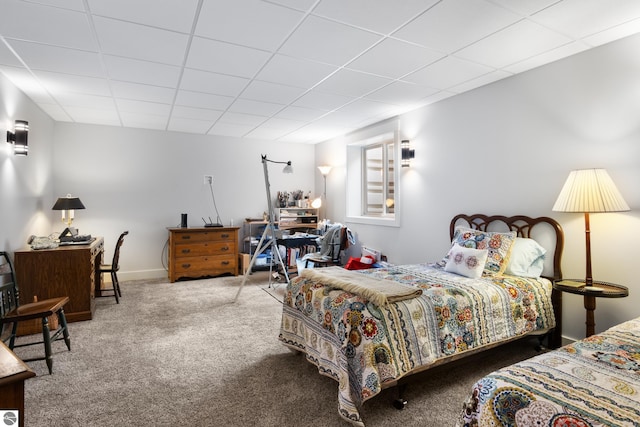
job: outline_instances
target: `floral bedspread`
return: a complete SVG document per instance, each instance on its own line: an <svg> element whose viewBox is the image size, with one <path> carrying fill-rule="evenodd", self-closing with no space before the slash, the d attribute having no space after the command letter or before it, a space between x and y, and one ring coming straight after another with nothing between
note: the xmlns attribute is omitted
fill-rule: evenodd
<svg viewBox="0 0 640 427"><path fill-rule="evenodd" d="M283 343L305 353L308 360L317 365L320 372L338 381L338 411L341 417L358 426L364 426L358 410L362 403L380 392L384 384L398 379L419 367L432 364L437 360L523 335L538 330L547 330L555 326L551 297L551 283L545 279L532 279L509 276L472 279L446 272L440 264L416 264L358 271L379 278L422 288L422 296L382 306L376 306L360 296L323 285L320 281L302 277L295 278L286 288L279 338Z"/></svg>
<svg viewBox="0 0 640 427"><path fill-rule="evenodd" d="M459 426L515 426L519 427L548 426L598 427L605 426L638 426L640 422L640 317L618 325L601 334L592 336L552 352L546 353L495 372L478 381L473 388L472 394L465 403Z"/></svg>

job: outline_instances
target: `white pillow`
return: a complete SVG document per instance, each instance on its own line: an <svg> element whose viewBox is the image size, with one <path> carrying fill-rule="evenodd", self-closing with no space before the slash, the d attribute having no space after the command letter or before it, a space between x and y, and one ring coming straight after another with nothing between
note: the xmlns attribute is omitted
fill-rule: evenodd
<svg viewBox="0 0 640 427"><path fill-rule="evenodd" d="M448 258L445 267L445 271L450 272L471 278L478 278L482 275L488 255L488 249L476 249L463 247L455 243L448 254Z"/></svg>
<svg viewBox="0 0 640 427"><path fill-rule="evenodd" d="M544 262L546 249L539 244L535 240L528 238L521 238L519 237L515 239L509 260L504 274L525 277L540 277L544 268Z"/></svg>

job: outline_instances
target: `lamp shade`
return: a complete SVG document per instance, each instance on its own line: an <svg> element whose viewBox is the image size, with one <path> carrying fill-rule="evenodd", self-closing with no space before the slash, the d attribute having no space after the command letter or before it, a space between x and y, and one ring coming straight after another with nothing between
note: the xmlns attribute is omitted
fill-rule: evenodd
<svg viewBox="0 0 640 427"><path fill-rule="evenodd" d="M85 207L78 197L71 197L71 195L67 195L67 197L58 198L56 202L52 208L52 210L68 210L85 209Z"/></svg>
<svg viewBox="0 0 640 427"><path fill-rule="evenodd" d="M552 209L553 211L566 212L612 212L629 211L630 209L605 169L584 169L571 171Z"/></svg>

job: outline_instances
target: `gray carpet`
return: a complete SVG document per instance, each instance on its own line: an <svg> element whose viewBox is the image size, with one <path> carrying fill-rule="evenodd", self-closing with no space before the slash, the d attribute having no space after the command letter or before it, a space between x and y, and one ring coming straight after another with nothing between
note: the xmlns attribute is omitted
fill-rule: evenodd
<svg viewBox="0 0 640 427"><path fill-rule="evenodd" d="M277 338L280 319L280 298L285 287L267 288L265 273L254 273L243 290L237 304L232 303L242 277L232 277L170 283L122 282L123 297L117 306L113 298L98 298L95 316L91 321L71 323L72 351L68 352L62 341L54 344L54 374L49 376L44 362L29 362L37 375L26 383L26 427L81 426L349 426L337 415L337 382L319 374L316 367L281 344ZM398 396L396 389L389 389L364 404L361 412L367 426L453 426L472 383L484 374L503 366L534 355L533 342L517 342L414 376L405 394L408 404L402 412L394 409L390 403ZM40 346L17 350L23 357L40 350Z"/></svg>

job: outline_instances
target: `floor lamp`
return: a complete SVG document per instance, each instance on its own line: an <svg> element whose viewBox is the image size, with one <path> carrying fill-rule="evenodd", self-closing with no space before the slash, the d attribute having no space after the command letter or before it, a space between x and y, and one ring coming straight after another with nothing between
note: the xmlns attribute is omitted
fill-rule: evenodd
<svg viewBox="0 0 640 427"><path fill-rule="evenodd" d="M327 210L326 189L326 182L328 174L332 171L332 166L326 165L322 165L317 167L320 171L323 177L324 183L324 190L323 194L325 209L324 207L325 219L326 219Z"/></svg>
<svg viewBox="0 0 640 427"><path fill-rule="evenodd" d="M284 162L269 160L266 155L262 155L261 159L263 166L267 202L268 204L268 223L265 228L250 262L235 298L234 302L237 300L245 284L258 256L264 252L267 248L271 247L271 255L276 257L278 265L282 268L287 284L290 280L285 266L279 251L276 238L275 225L275 216L273 203L272 203L267 163L286 164L282 173L292 173L293 169L290 161Z"/></svg>
<svg viewBox="0 0 640 427"><path fill-rule="evenodd" d="M591 253L590 232L589 213L604 212L614 212L629 211L630 209L605 169L585 169L571 171L552 209L553 211L568 212L584 212L585 226L586 252L586 265L585 286L589 287L593 286L593 281L591 263Z"/></svg>

